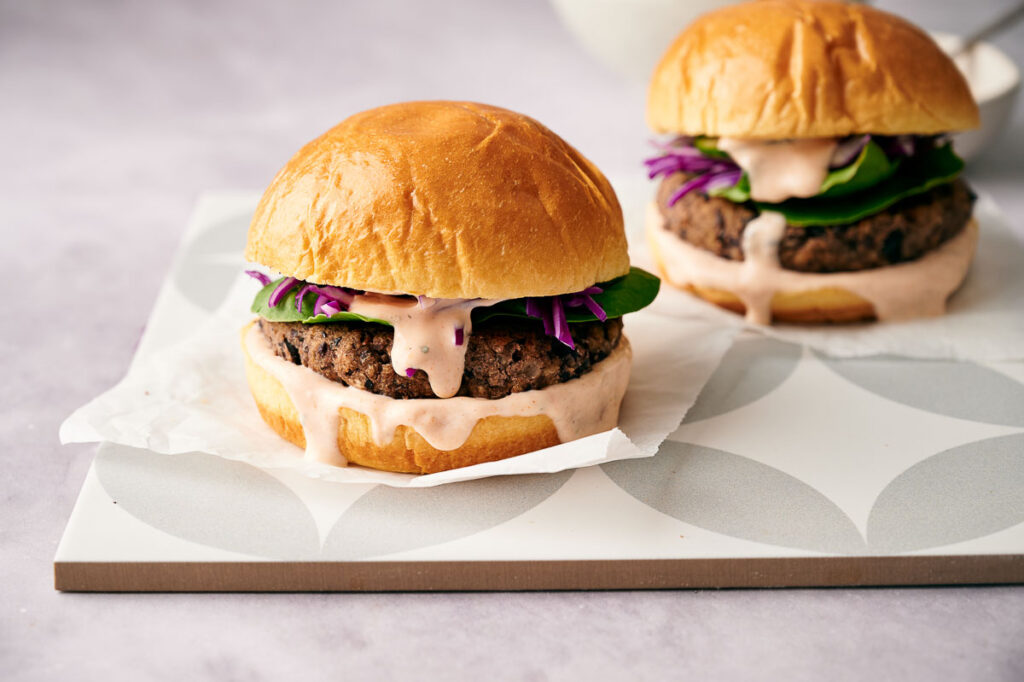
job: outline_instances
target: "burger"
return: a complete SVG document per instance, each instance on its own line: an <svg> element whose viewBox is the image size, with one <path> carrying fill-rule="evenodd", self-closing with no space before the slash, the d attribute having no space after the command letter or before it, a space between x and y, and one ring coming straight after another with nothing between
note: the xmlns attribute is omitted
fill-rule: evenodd
<svg viewBox="0 0 1024 682"><path fill-rule="evenodd" d="M960 176L963 164L951 147L949 133L978 126L978 110L962 74L927 34L900 18L863 5L807 0L766 0L730 6L702 16L680 34L658 63L649 87L647 115L651 129L671 137L646 164L650 178L661 178L655 201L647 210L647 235L658 267L667 281L761 325L776 321L817 323L902 319L943 314L947 299L964 280L975 248L978 227L972 219L974 195Z"/></svg>
<svg viewBox="0 0 1024 682"><path fill-rule="evenodd" d="M349 463L398 472L429 473L510 457L614 428L629 377L631 352L620 317L652 302L660 280L629 265L621 208L607 179L584 156L536 120L508 110L476 103L435 101L394 104L356 114L303 147L275 177L256 208L248 234L245 257L280 276L250 271L263 285L251 308L258 317L241 332L248 382L262 419L280 436L305 449L305 458L338 466Z"/></svg>

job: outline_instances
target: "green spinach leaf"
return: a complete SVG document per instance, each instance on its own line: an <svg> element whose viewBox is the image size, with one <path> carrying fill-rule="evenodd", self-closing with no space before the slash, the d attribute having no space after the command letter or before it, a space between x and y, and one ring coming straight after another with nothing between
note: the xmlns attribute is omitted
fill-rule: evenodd
<svg viewBox="0 0 1024 682"><path fill-rule="evenodd" d="M760 211L776 211L783 214L790 225L800 226L845 224L852 223L879 212L905 198L922 193L956 178L963 168L963 162L953 151L950 144L904 160L900 166L900 172L891 175L883 181L856 193L837 196L821 196L808 199L792 199L778 204L756 203Z"/></svg>
<svg viewBox="0 0 1024 682"><path fill-rule="evenodd" d="M298 322L313 324L354 320L388 325L387 321L366 317L345 311L331 316L313 314L316 295L312 293L306 294L300 311L296 308L295 297L301 287L301 283L293 288L277 306L271 307L268 302L271 294L284 278L280 278L263 287L257 294L250 311L272 322ZM660 281L657 277L639 268L632 267L627 275L600 285L603 293L593 295L594 300L603 308L610 319L639 310L652 302L658 293ZM491 307L474 309L473 318L476 323L499 316L529 318L525 311L525 299L515 299L501 302ZM586 307L566 308L566 318L569 323L593 321L597 319Z"/></svg>
<svg viewBox="0 0 1024 682"><path fill-rule="evenodd" d="M619 317L646 307L655 299L660 287L660 279L653 275L637 267L632 267L627 275L599 285L603 289L602 293L594 294L593 298L602 308L610 319ZM505 301L492 307L477 309L474 313L474 320L482 321L497 316L528 318L525 309L525 299L515 299ZM597 319L586 307L565 308L567 322L571 323L593 321Z"/></svg>
<svg viewBox="0 0 1024 682"><path fill-rule="evenodd" d="M366 317L345 311L340 312L334 316L320 315L314 316L313 310L317 296L309 292L304 298L301 310L297 310L295 300L297 294L302 285L295 286L283 299L277 306L269 306L269 299L273 291L284 278L280 278L263 287L257 294L250 311L271 322L300 322L310 324L354 320L384 324L389 324L384 321Z"/></svg>
<svg viewBox="0 0 1024 682"><path fill-rule="evenodd" d="M874 141L869 141L855 160L846 166L829 172L823 181L819 193L814 198L836 197L854 193L877 184L881 182L893 174L899 166L899 160L890 161L881 148ZM710 196L720 196L736 203L742 203L750 200L750 186L748 177L745 172L735 186L709 191ZM703 148L698 147L705 153Z"/></svg>

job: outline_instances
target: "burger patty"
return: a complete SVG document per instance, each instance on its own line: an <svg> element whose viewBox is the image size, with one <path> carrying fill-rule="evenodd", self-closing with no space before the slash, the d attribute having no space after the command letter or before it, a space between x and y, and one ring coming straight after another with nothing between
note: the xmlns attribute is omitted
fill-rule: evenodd
<svg viewBox="0 0 1024 682"><path fill-rule="evenodd" d="M782 267L790 270L821 273L864 270L912 260L935 248L958 233L970 218L975 196L963 180L958 179L896 203L882 211L856 222L842 225L787 226L779 248L779 256ZM742 261L741 236L746 224L759 213L752 202L740 204L694 191L690 192L670 207L666 203L676 189L691 176L676 172L663 180L657 194L658 207L666 220L666 228L689 243L722 257Z"/></svg>
<svg viewBox="0 0 1024 682"><path fill-rule="evenodd" d="M619 318L603 322L576 323L571 326L575 349L571 349L544 332L539 321L504 318L495 318L475 326L469 336L462 382L458 395L492 399L502 398L512 393L543 388L581 376L610 354L622 337L622 323ZM278 356L311 369L331 380L393 398L436 398L425 372L418 369L413 377L399 376L392 367L390 353L394 330L389 326L354 321L318 324L272 322L261 318L258 325Z"/></svg>

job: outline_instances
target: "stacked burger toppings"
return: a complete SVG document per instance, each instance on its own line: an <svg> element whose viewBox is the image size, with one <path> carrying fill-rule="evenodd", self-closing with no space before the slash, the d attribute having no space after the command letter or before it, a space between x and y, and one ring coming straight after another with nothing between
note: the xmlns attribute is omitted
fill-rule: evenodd
<svg viewBox="0 0 1024 682"><path fill-rule="evenodd" d="M258 271L246 271L264 285L255 298L251 311L259 315L259 328L272 344L277 355L293 363L303 365L333 381L394 398L446 398L454 395L494 399L516 392L539 389L581 376L610 354L622 338L622 316L648 304L658 292L658 279L638 268L631 268L628 275L574 294L484 302L408 296L388 297L395 306L412 312L476 303L471 312L471 333L462 326L451 325L447 333L451 340L442 347L420 346L414 350L426 356L465 346L463 378L455 394L438 396L431 387L427 373L416 367L396 367L393 361L394 329L389 322L349 311L350 305L366 296L366 292L311 284L292 278L271 279Z"/></svg>
<svg viewBox="0 0 1024 682"><path fill-rule="evenodd" d="M304 448L306 459L338 465L349 463L409 473L435 472L518 455L614 428L629 378L631 352L621 317L648 305L658 293L659 278L629 265L621 208L608 180L582 155L537 121L512 111L475 103L435 101L394 104L355 114L301 149L274 178L258 206L249 231L245 257L264 268L249 273L262 284L251 308L258 318L242 332L249 385L262 417L279 435ZM264 270L282 273L273 280Z"/></svg>
<svg viewBox="0 0 1024 682"><path fill-rule="evenodd" d="M718 139L705 137L680 137L660 147L660 154L646 161L649 177L661 179L656 202L669 230L681 238L724 259L742 260L741 235L746 224L763 211L775 211L786 217L787 228L778 249L782 267L803 272L829 272L862 270L914 260L958 233L970 218L974 196L959 175L964 165L953 150L948 136L881 136L862 134L835 139L833 153L818 191L810 197L789 198L779 202L757 201L751 197L750 176L717 146Z"/></svg>
<svg viewBox="0 0 1024 682"><path fill-rule="evenodd" d="M668 281L722 307L745 314L751 322L851 322L875 319L893 320L942 314L947 299L966 277L978 231L971 218L974 195L959 176L964 165L952 149L949 133L978 126L978 111L962 74L927 34L902 19L867 6L824 0L764 0L726 7L703 16L679 34L655 70L648 94L648 120L654 131L670 137L646 163L649 177L661 180L648 219L648 235L657 264Z"/></svg>

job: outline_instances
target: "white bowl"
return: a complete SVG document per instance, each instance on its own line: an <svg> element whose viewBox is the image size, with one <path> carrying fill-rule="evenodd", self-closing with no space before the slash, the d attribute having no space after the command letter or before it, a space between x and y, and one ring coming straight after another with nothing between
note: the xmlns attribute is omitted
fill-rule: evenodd
<svg viewBox="0 0 1024 682"><path fill-rule="evenodd" d="M657 62L674 38L697 17L714 9L737 2L737 0L550 0L562 21L586 51L610 68L637 82L647 82Z"/></svg>
<svg viewBox="0 0 1024 682"><path fill-rule="evenodd" d="M647 83L659 58L674 38L698 16L722 6L733 4L737 0L551 0L562 21L586 51L609 67L637 82ZM956 60L965 75L980 109L981 128L954 136L954 145L959 155L966 160L975 158L992 145L1008 126L1021 82L1020 70L1008 56L990 43L979 43L972 52ZM950 51L960 44L960 38L951 34L933 33L935 39L943 49Z"/></svg>
<svg viewBox="0 0 1024 682"><path fill-rule="evenodd" d="M646 83L660 58L676 36L699 16L724 6L736 4L742 0L550 0L565 25L585 50L607 66L636 82ZM849 0L856 3L865 0Z"/></svg>
<svg viewBox="0 0 1024 682"><path fill-rule="evenodd" d="M991 146L1008 127L1021 83L1020 71L1012 59L993 45L984 42L978 44L972 51L956 58L957 65L964 75L979 106L981 122L979 129L954 135L954 146L958 154L967 161L975 158ZM932 33L936 41L946 52L951 52L961 44L961 38L950 34Z"/></svg>

